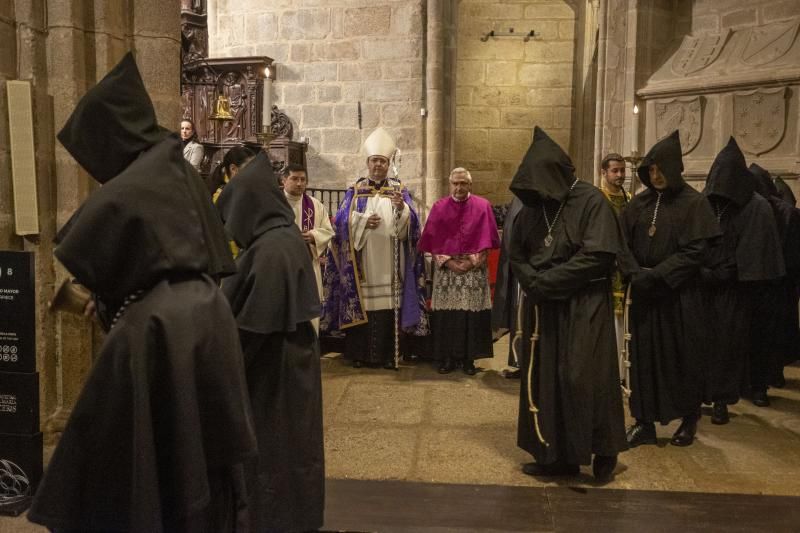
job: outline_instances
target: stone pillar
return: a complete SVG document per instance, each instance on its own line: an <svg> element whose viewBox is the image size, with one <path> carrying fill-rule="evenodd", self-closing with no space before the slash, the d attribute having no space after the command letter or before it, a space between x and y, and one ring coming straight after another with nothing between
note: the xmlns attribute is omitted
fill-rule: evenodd
<svg viewBox="0 0 800 533"><path fill-rule="evenodd" d="M427 118L425 141L425 177L423 197L424 206L420 206L426 215L435 201L441 196L443 180L449 170L444 167L445 115L445 72L445 45L444 12L446 0L429 0L427 4L427 27L426 88Z"/></svg>

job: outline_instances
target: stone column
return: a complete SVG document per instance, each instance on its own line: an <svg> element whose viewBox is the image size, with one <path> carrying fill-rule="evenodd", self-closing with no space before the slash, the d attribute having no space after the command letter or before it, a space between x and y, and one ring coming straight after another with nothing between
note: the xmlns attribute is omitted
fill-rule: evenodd
<svg viewBox="0 0 800 533"><path fill-rule="evenodd" d="M444 81L445 49L444 12L446 0L428 0L427 5L427 29L426 85L427 119L425 137L425 178L423 199L425 216L437 199L441 196L442 182L448 170L444 168L445 114Z"/></svg>

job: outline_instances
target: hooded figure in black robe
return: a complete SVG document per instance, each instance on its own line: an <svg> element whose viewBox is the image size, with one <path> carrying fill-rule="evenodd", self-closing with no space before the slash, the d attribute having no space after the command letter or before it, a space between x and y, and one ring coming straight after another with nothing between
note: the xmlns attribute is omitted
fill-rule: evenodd
<svg viewBox="0 0 800 533"><path fill-rule="evenodd" d="M222 290L228 298L239 328L259 450L257 462L248 467L249 511L252 531L301 531L317 529L322 526L324 505L324 463L321 382L318 339L311 321L320 314L319 296L310 254L294 221L293 212L272 173L271 162L262 151L226 185L216 202L226 229L241 250L236 260L238 272L223 281Z"/></svg>
<svg viewBox="0 0 800 533"><path fill-rule="evenodd" d="M798 206L797 205L797 201L795 196L792 190L786 182L782 178L778 177L775 180L774 184L780 198L794 207Z"/></svg>
<svg viewBox="0 0 800 533"><path fill-rule="evenodd" d="M57 531L222 532L237 531L245 505L242 462L257 453L237 329L227 302L209 272L209 245L193 191L197 176L182 157L180 138L175 134L162 135L155 124L153 110L130 54L100 84L86 95L58 137L65 147L103 186L91 194L60 234L55 255L80 283L92 291L112 316L110 328L35 497L27 518ZM99 121L96 128L76 128L101 106L97 98L113 99L101 121L114 125L115 133L106 132Z"/></svg>
<svg viewBox="0 0 800 533"><path fill-rule="evenodd" d="M154 108L145 87L132 54L128 52L121 61L94 87L85 94L59 134L58 139L98 183L104 184L117 175L131 163L145 150L172 135L171 131L158 125ZM186 179L189 191L208 250L208 260L207 273L217 279L235 272L235 266L219 216L214 208L202 179L188 161L183 172L195 179ZM57 240L70 228L71 220L60 230Z"/></svg>
<svg viewBox="0 0 800 533"><path fill-rule="evenodd" d="M598 188L575 178L573 165L566 153L537 126L532 143L509 188L525 205L514 221L510 254L511 268L525 292L521 360L521 379L518 446L532 454L537 462L523 466L523 472L533 475L569 475L578 473L578 465L590 464L594 453L594 475L604 482L612 477L618 453L626 449L624 421L616 348L610 278L616 256L624 247L616 215ZM539 338L531 358L531 339L535 316L537 308ZM533 415L531 399L539 411L537 416Z"/></svg>
<svg viewBox="0 0 800 533"><path fill-rule="evenodd" d="M629 312L630 330L631 387L630 410L637 423L627 431L630 445L656 444L655 421L665 424L682 417L683 422L672 438L672 444L685 447L693 442L702 396L702 360L712 341L705 328L699 275L708 251L709 241L721 233L712 208L704 196L685 183L681 175L683 167L679 137L677 130L652 147L637 170L638 176L647 189L633 198L622 214L621 219L632 261L620 265L623 273L630 277L632 302Z"/></svg>
<svg viewBox="0 0 800 533"><path fill-rule="evenodd" d="M492 326L493 330L504 329L509 329L509 344L508 365L513 369L505 371L505 376L509 378L518 378L520 373L518 369L519 363L514 351L515 335L517 331L518 293L519 285L510 267L510 253L513 224L523 205L519 198L514 197L507 211L504 223L496 279L492 310Z"/></svg>
<svg viewBox="0 0 800 533"><path fill-rule="evenodd" d="M751 343L752 333L749 326L753 321L751 292L760 292L764 286L775 285L776 281L784 276L784 264L773 213L768 202L756 192L756 180L747 168L744 156L732 136L727 145L717 156L707 177L704 192L715 213L723 234L711 247L707 264L701 270L709 314L706 322L712 342L706 355L704 402L714 402L713 423L723 424L728 422L727 404L737 403L748 360L751 374L766 375L767 362L763 344Z"/></svg>
<svg viewBox="0 0 800 533"><path fill-rule="evenodd" d="M750 374L754 402L763 404L770 401L758 391L765 391L767 384L782 387L785 383L783 375L783 366L790 364L800 358L800 329L798 325L798 299L800 283L800 210L792 206L781 198L769 172L756 164L751 164L750 170L756 179L758 192L768 200L773 212L782 249L786 275L778 284L762 287L761 291L753 295L756 307L753 324L754 333L753 342L758 344L762 350L767 351L767 360L775 365L767 369L767 375L762 377L762 382L757 381L762 376Z"/></svg>

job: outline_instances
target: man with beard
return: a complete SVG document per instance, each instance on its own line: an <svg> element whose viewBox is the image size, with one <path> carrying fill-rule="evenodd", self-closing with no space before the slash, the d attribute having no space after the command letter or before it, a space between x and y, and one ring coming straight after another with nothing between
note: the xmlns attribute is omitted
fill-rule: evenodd
<svg viewBox="0 0 800 533"><path fill-rule="evenodd" d="M623 212L621 220L633 261L623 266L623 272L631 276L632 305L630 311L631 335L631 385L630 410L637 423L628 430L628 441L631 447L656 443L655 421L666 424L675 419L682 418L682 423L671 439L671 445L690 446L695 437L702 396L702 373L701 358L710 348L702 311L702 296L698 280L700 271L708 250L708 240L720 236L720 229L710 205L705 197L685 183L682 177L683 166L679 135L676 131L654 145L645 157L637 172L647 190L634 197Z"/></svg>
<svg viewBox="0 0 800 533"><path fill-rule="evenodd" d="M239 272L223 281L222 289L229 301L239 330L259 452L256 464L248 465L247 478L251 531L301 531L314 530L322 526L324 506L324 457L322 427L321 378L318 339L311 321L319 315L319 300L310 254L299 230L294 223L294 215L273 174L269 157L262 151L226 185L216 202L226 229L241 250L235 261Z"/></svg>
<svg viewBox="0 0 800 533"><path fill-rule="evenodd" d="M229 306L208 272L221 273L208 249L225 250L224 232L194 169L182 158L180 138L157 126L154 109L131 53L81 99L58 138L67 150L103 186L92 193L59 233L55 255L79 282L94 293L107 335L27 515L30 520L58 531L234 532L245 506L242 463L256 453L240 347Z"/></svg>
<svg viewBox="0 0 800 533"><path fill-rule="evenodd" d="M601 161L601 189L618 218L631 198L624 188L626 177L625 159L620 155L615 153L609 153ZM618 351L623 347L624 339L624 328L623 319L626 287L621 272L617 269L614 273L612 279L612 293L614 302L615 328ZM625 371L622 358L619 359L620 376L624 379Z"/></svg>
<svg viewBox="0 0 800 533"><path fill-rule="evenodd" d="M366 364L394 368L394 297L400 296L399 328L415 334L427 333L427 325L421 308L424 304L423 257L415 252L420 233L419 220L410 195L398 178L388 176L389 168L397 150L394 140L383 128L377 128L364 142L369 176L358 180L346 193L334 220L334 235L325 268L324 279L327 295L324 307L321 328L323 332L333 333L345 331L345 357L350 359L355 368ZM393 267L395 238L398 246L398 267ZM399 295L394 295L394 275L399 277Z"/></svg>
<svg viewBox="0 0 800 533"><path fill-rule="evenodd" d="M749 167L756 180L756 190L768 200L775 220L783 254L786 276L776 283L764 286L752 293L755 309L752 325L753 355L762 354L764 358L761 365L754 363L750 373L751 398L754 404L761 407L768 406L767 385L784 387L783 367L796 361L800 355L800 330L798 326L798 299L800 283L800 211L781 198L769 172L755 163ZM764 373L759 373L757 369L763 369Z"/></svg>
<svg viewBox="0 0 800 533"><path fill-rule="evenodd" d="M707 298L709 338L714 340L707 343L704 402L713 402L712 424L726 424L729 420L727 405L738 402L742 379L747 367L747 357L750 352L750 374L766 377L767 362L764 356L763 339L751 343L751 330L746 326L752 323L753 293L758 294L784 276L784 265L773 214L767 201L760 195L755 193L756 183L746 165L745 158L732 136L726 147L718 154L711 168L703 191L715 213L723 234L711 247L709 261L701 272Z"/></svg>
<svg viewBox="0 0 800 533"><path fill-rule="evenodd" d="M532 143L509 188L525 205L515 220L511 246L511 267L525 293L523 331L518 446L535 456L535 462L523 465L523 472L530 475L552 476L578 474L579 465L593 464L593 473L599 481L612 479L618 453L626 449L624 419L614 336L610 280L615 258L624 248L617 219L601 192L574 176L574 167L565 152L537 126Z"/></svg>

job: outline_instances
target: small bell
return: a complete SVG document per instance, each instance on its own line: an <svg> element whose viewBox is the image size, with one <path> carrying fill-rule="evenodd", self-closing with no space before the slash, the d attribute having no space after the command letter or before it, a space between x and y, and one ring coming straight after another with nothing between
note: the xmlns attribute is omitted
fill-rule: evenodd
<svg viewBox="0 0 800 533"><path fill-rule="evenodd" d="M223 95L219 95L217 99L215 110L213 114L208 118L211 120L224 121L228 121L234 118L230 111L230 101L227 97Z"/></svg>

